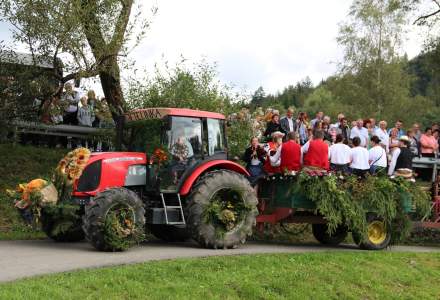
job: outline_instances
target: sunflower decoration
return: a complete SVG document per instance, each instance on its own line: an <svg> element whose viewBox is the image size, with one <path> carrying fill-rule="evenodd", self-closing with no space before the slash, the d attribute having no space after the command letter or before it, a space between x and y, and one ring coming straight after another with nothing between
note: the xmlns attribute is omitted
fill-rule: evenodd
<svg viewBox="0 0 440 300"><path fill-rule="evenodd" d="M60 161L56 169L56 174L60 175L65 178L68 183L71 184L80 177L90 157L90 151L86 148L78 148L72 151L71 151L62 159Z"/></svg>

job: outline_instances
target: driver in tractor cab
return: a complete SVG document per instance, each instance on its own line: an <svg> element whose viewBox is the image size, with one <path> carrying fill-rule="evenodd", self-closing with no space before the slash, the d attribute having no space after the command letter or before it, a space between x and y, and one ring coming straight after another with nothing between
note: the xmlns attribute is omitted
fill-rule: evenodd
<svg viewBox="0 0 440 300"><path fill-rule="evenodd" d="M177 135L179 136L174 144L170 147L170 153L172 156L171 174L172 172L173 180L174 184L177 184L179 176L185 171L188 163L188 160L192 158L194 154L192 146L186 138L182 135Z"/></svg>
<svg viewBox="0 0 440 300"><path fill-rule="evenodd" d="M276 160L271 160L271 156L273 156L276 154L277 150L282 144L282 140L285 134L279 131L276 131L271 134L272 140L266 144L265 148L266 154L267 152L267 157L263 167L264 171L269 175L270 175L281 172L280 165L280 159Z"/></svg>
<svg viewBox="0 0 440 300"><path fill-rule="evenodd" d="M305 144L302 148L303 158L303 163L304 167L308 167L314 169L320 169L329 170L329 165L328 154L329 148L328 144L323 141L324 137L323 131L318 129L313 132L313 139Z"/></svg>

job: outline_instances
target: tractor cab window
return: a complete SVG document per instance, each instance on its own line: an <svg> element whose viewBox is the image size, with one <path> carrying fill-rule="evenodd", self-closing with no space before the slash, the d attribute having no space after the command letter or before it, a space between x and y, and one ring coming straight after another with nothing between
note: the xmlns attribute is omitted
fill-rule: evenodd
<svg viewBox="0 0 440 300"><path fill-rule="evenodd" d="M199 157L202 155L202 140L201 136L202 130L201 120L197 118L181 117L172 117L170 129L166 131L165 142L169 152L172 155L174 159L183 160Z"/></svg>
<svg viewBox="0 0 440 300"><path fill-rule="evenodd" d="M163 174L161 176L163 184L167 186L176 186L185 171L196 163L202 156L202 126L201 119L197 118L183 117L177 117L173 116L171 118L164 135L164 146L167 147L170 159L167 173L172 176L170 177Z"/></svg>
<svg viewBox="0 0 440 300"><path fill-rule="evenodd" d="M208 155L213 155L220 152L225 152L225 131L224 122L223 120L213 119L207 119L208 142Z"/></svg>

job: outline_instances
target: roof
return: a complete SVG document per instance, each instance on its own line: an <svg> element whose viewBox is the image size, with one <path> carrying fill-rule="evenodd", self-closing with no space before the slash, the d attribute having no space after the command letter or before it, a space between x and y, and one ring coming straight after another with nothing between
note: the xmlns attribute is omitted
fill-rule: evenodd
<svg viewBox="0 0 440 300"><path fill-rule="evenodd" d="M37 66L43 68L53 68L53 64L51 59L49 57L45 57L38 55L33 56L32 54L27 53L23 53L11 51L0 51L0 63L18 64L22 65L33 66Z"/></svg>
<svg viewBox="0 0 440 300"><path fill-rule="evenodd" d="M169 115L172 116L195 117L200 118L225 119L225 116L219 113L188 109L184 108L145 108L143 109L138 109L130 111L124 114L126 122L132 122L141 120L156 119L161 119L164 117Z"/></svg>

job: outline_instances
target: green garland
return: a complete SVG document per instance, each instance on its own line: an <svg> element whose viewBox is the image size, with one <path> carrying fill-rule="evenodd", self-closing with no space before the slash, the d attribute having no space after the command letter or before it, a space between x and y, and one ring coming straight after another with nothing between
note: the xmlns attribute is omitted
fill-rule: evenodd
<svg viewBox="0 0 440 300"><path fill-rule="evenodd" d="M297 180L292 188L294 193L301 193L316 204L316 213L322 215L328 223L328 229L330 234L334 232L339 225L345 224L350 231L358 233L365 238L367 231L366 215L371 212L382 218L390 229L394 242L400 241L409 235L411 225L407 211L409 205L414 206L419 214L426 214L429 210L430 197L415 184L401 178L389 179L388 177L368 176L364 179L360 179L354 176L345 176L332 174L327 176L311 176L301 171L297 176Z"/></svg>
<svg viewBox="0 0 440 300"><path fill-rule="evenodd" d="M136 224L133 211L128 208L129 207L122 206L118 207L114 207L108 212L103 226L105 239L106 244L111 246L114 251L123 251L128 249L134 245L139 243L145 240L145 235L142 228L141 228Z"/></svg>
<svg viewBox="0 0 440 300"><path fill-rule="evenodd" d="M204 222L213 225L215 229L216 236L221 238L228 232L234 229L241 222L242 222L246 213L252 210L252 208L247 206L242 200L243 194L241 191L235 190L233 191L222 191L227 194L221 196L217 194L210 202L203 214Z"/></svg>

